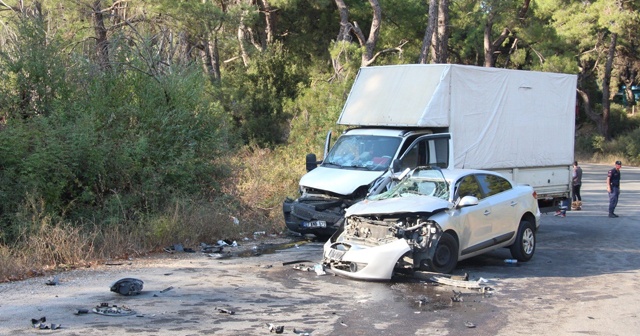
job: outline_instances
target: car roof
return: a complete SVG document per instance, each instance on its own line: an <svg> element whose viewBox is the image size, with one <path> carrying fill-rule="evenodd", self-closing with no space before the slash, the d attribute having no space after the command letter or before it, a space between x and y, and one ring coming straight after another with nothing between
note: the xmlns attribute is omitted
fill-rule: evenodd
<svg viewBox="0 0 640 336"><path fill-rule="evenodd" d="M461 177L471 174L489 174L499 176L507 179L506 177L498 173L492 171L473 169L442 169L442 172L446 179L450 181L456 180Z"/></svg>

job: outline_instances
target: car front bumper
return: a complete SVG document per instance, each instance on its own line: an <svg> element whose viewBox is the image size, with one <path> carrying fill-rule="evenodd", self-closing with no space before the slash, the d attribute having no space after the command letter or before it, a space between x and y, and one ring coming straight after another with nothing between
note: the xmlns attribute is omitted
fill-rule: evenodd
<svg viewBox="0 0 640 336"><path fill-rule="evenodd" d="M363 247L346 243L327 241L324 246L324 264L330 267L333 272L339 275L351 278L363 280L387 280L391 279L396 263L403 255L411 250L411 248L405 239L398 239L386 244L372 247Z"/></svg>

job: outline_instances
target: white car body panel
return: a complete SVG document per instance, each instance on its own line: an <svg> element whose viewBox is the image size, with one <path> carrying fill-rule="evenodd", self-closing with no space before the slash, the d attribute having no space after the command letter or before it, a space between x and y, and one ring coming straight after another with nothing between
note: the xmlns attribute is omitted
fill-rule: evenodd
<svg viewBox="0 0 640 336"><path fill-rule="evenodd" d="M488 174L501 176L492 172L484 171L455 169L442 171L449 185L449 200L428 196L400 196L396 195L386 199L364 200L347 209L345 218L361 218L350 224L346 220L344 225L358 225L355 232L360 232L362 226L366 228L368 233L375 231L379 234L384 234L384 227L388 227L390 232L399 225L410 226L406 229L414 229L413 224L403 223L405 217L417 214L424 220L436 223L442 232L451 231L458 240L459 247L457 260L460 261L498 248L512 245L516 241L519 225L522 217L527 213L535 228L539 226L540 212L531 187L514 185L510 189L479 199L477 204L463 207L455 207L453 200L455 181L468 174ZM330 239L324 246L325 261L332 262L329 251L333 245L344 243L352 247L342 255L340 262L341 267L351 262L369 265L352 273L348 269L331 268L337 274L357 279L374 280L390 279L397 261L405 254L411 254L416 243L400 236L396 240L387 233L384 239L378 239L381 243L376 246L376 236L369 240L362 237L345 238L347 228L338 237ZM380 221L381 216L388 218L391 222ZM358 242L367 240L367 245L359 245ZM399 222L394 225L393 218L399 218Z"/></svg>
<svg viewBox="0 0 640 336"><path fill-rule="evenodd" d="M367 266L355 273L346 272L332 267L332 271L340 275L362 280L369 280L390 279L394 270L395 262L390 263L389 260L397 260L403 255L411 249L406 240L400 239L391 243L379 246L368 248L363 248L355 247L346 252L342 257L342 261L367 264ZM324 249L325 253L333 244L327 241Z"/></svg>

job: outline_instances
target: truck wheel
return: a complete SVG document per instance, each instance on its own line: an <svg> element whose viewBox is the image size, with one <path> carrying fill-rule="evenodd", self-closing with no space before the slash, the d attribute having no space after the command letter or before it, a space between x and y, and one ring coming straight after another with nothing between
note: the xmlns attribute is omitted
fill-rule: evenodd
<svg viewBox="0 0 640 336"><path fill-rule="evenodd" d="M427 261L427 265L430 271L442 273L450 273L455 269L458 260L459 246L455 238L450 233L443 233L438 242L433 258Z"/></svg>
<svg viewBox="0 0 640 336"><path fill-rule="evenodd" d="M532 258L535 251L536 244L535 231L533 225L528 221L523 219L520 223L515 242L510 246L511 256L519 261L525 262L528 261Z"/></svg>

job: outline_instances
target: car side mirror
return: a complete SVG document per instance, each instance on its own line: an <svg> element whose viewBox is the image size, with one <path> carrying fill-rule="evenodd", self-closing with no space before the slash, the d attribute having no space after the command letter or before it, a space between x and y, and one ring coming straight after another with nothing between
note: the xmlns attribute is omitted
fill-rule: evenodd
<svg viewBox="0 0 640 336"><path fill-rule="evenodd" d="M392 162L391 166L392 172L393 173L399 172L401 169L400 161L398 159L394 159Z"/></svg>
<svg viewBox="0 0 640 336"><path fill-rule="evenodd" d="M317 168L318 164L316 155L312 153L306 155L306 168L307 172L308 172L316 168Z"/></svg>
<svg viewBox="0 0 640 336"><path fill-rule="evenodd" d="M456 206L458 208L466 207L469 206L473 206L478 205L479 201L477 197L473 196L463 196L459 201Z"/></svg>

